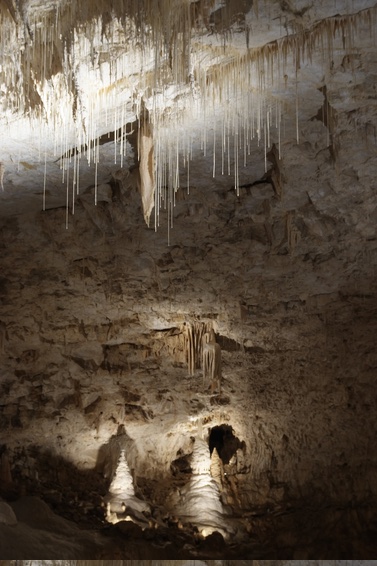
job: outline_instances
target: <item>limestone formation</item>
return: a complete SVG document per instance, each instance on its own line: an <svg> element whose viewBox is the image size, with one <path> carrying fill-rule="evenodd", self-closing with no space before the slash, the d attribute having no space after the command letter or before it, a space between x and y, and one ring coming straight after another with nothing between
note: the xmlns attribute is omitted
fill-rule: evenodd
<svg viewBox="0 0 377 566"><path fill-rule="evenodd" d="M144 514L150 515L150 508L148 504L136 496L133 483L133 479L129 468L124 450L122 450L116 468L115 472L110 485L108 494L103 499L106 510L106 520L114 525L120 521L131 521L140 525L144 528L150 525Z"/></svg>
<svg viewBox="0 0 377 566"><path fill-rule="evenodd" d="M154 196L155 198L155 182L154 173L155 169L154 158L154 146L152 129L150 124L143 118L140 135L140 164L139 168L140 172L140 188L144 217L146 223L149 227L151 212L155 205Z"/></svg>
<svg viewBox="0 0 377 566"><path fill-rule="evenodd" d="M214 331L212 329L210 332L205 334L203 338L203 352L202 354L203 382L206 387L208 380L210 383L210 390L212 394L217 388L219 393L221 393L221 381L222 377L221 368L221 349L220 345L216 343L216 339Z"/></svg>
<svg viewBox="0 0 377 566"><path fill-rule="evenodd" d="M220 492L221 493L223 489L224 483L224 472L222 462L219 456L216 448L214 448L211 455L211 464L210 469L211 475L217 485Z"/></svg>
<svg viewBox="0 0 377 566"><path fill-rule="evenodd" d="M191 322L186 322L183 327L183 331L185 335L187 363L188 367L188 372L190 376L194 375L196 369L200 367L202 363L203 341L204 336L211 328L211 323L198 321Z"/></svg>
<svg viewBox="0 0 377 566"><path fill-rule="evenodd" d="M3 163L0 163L0 185L2 190L4 191L4 186L3 182L5 170Z"/></svg>

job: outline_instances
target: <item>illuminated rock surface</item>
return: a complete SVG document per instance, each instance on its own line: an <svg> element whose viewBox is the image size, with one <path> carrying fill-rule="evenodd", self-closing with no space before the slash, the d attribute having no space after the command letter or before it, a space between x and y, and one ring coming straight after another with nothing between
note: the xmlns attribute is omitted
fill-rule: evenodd
<svg viewBox="0 0 377 566"><path fill-rule="evenodd" d="M319 559L370 559L376 555L377 496L376 455L377 290L376 111L377 58L375 2L203 2L163 1L163 18L148 0L114 3L112 15L102 2L23 2L21 11L11 2L0 2L0 103L1 107L0 172L0 349L0 559L41 559L41 546L46 558ZM211 395L196 364L188 363L187 328L199 333L212 326L222 350L222 394ZM124 520L113 525L105 520L109 500L111 513L125 513Z"/></svg>

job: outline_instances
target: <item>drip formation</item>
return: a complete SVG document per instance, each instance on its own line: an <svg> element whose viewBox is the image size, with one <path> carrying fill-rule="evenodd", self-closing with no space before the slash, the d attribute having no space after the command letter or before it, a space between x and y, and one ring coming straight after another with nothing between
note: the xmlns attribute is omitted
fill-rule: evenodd
<svg viewBox="0 0 377 566"><path fill-rule="evenodd" d="M250 47L251 28L258 25L258 3L250 1L243 2L239 13L233 13L229 1L221 4L212 0L114 0L110 3L104 0L51 2L41 5L33 2L20 4L7 0L0 3L0 97L3 136L7 134L21 115L40 150L35 159L44 164L43 209L46 205L47 162L53 159L59 162L66 191L67 225L69 207L74 214L75 199L80 190L80 166L83 158L93 168L96 205L101 136L112 131L114 135L114 164L123 167L126 154L130 147L131 124L138 124L137 156L140 172L140 186L145 220L149 226L153 207L155 230L160 225L160 210L167 209L169 230L173 225L175 195L185 178L184 187L190 191L190 165L194 150L199 149L211 158L213 176L231 175L238 195L240 169L246 166L255 144L264 148L265 172L268 152L275 143L280 158L287 123L293 123L297 144L300 136L300 69L307 65L320 66L323 78L328 76L334 57L352 53L361 35L368 31L372 44L375 38L377 6L351 15L329 17L308 28L296 28L286 35L259 47ZM7 169L6 156L0 156L0 184Z"/></svg>

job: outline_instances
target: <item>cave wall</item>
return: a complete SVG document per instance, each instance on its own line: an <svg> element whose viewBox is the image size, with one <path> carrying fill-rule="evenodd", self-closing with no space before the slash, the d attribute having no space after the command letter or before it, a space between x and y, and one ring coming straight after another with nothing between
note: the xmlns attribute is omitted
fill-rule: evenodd
<svg viewBox="0 0 377 566"><path fill-rule="evenodd" d="M376 493L372 410L375 400L373 381L377 365L374 343L376 297L375 208L373 204L373 160L364 166L369 141L365 129L356 130L359 146L364 148L347 169L347 140L356 133L345 131L338 137L343 144L335 164L325 143L321 123L315 120L300 144L287 146L278 168L283 181L281 194L277 194L270 179L245 179L238 198L226 177L203 187L178 192L174 226L167 246L166 224L156 232L143 225L139 196L131 175L116 198L110 186L104 186L95 207L90 189L79 198L66 230L64 206L2 219L1 325L2 381L2 441L11 452L37 443L70 457L76 464L91 466L96 459L96 440L88 451L80 454L78 429L89 434L101 414L110 437L123 419L136 431L138 421L153 427L158 415L174 414L174 379L184 380L187 396L178 407L188 416L202 413L202 383L187 380L183 324L194 319L212 323L223 349L225 406L208 410L207 421L228 421L246 444L247 475L240 475L242 505L300 497L365 500ZM148 397L147 375L152 376L157 398ZM172 458L170 453L161 464L167 470Z"/></svg>
<svg viewBox="0 0 377 566"><path fill-rule="evenodd" d="M189 463L193 437L207 438L211 427L229 424L244 448L222 474L224 504L245 517L245 528L280 545L300 545L295 535L303 525L286 523L282 532L279 514L303 508L308 537L331 532L346 520L340 539L351 553L363 547L363 531L376 520L375 382L376 370L376 214L374 182L376 172L373 91L372 80L362 87L355 82L350 100L358 101L357 109L329 91L335 120L330 140L321 112L301 126L300 143L285 140L280 159L272 147L265 172L263 149L253 146L253 163L241 172L239 197L228 175L213 179L207 169L211 156L196 155L192 164L192 185L188 194L183 175L174 210L174 228L167 229L167 212L162 210L158 232L144 225L136 171L114 171L109 183L98 187L98 202L95 207L93 186L82 191L68 217L63 201L40 212L38 203L27 211L4 208L1 224L0 324L1 380L0 441L3 473L3 494L40 493L55 505L76 496L101 515L101 497L106 493L116 462L107 448L123 425L131 441L127 455L138 493L155 506L163 509L172 493L187 481L187 470L177 469L179 457ZM223 351L223 395L209 396L199 370L188 376L184 326L195 321L212 325ZM267 534L256 515L258 508L272 514ZM96 496L88 504L88 476ZM339 510L330 514L318 512L330 506ZM370 60L371 75L376 70L374 58Z"/></svg>

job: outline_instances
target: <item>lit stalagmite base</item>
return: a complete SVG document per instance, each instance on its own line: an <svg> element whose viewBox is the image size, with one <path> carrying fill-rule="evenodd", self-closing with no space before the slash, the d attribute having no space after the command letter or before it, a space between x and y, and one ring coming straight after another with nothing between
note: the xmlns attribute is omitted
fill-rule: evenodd
<svg viewBox="0 0 377 566"><path fill-rule="evenodd" d="M108 495L103 499L106 506L106 520L111 523L116 523L120 521L131 521L136 523L145 528L149 525L146 516L150 515L150 508L148 504L140 499L135 494L132 476L127 462L124 450L122 450L119 459L115 474L111 483Z"/></svg>
<svg viewBox="0 0 377 566"><path fill-rule="evenodd" d="M172 510L180 519L184 523L190 523L198 528L200 534L207 536L216 531L221 533L226 538L230 535L231 528L227 522L226 513L220 499L220 492L217 484L211 474L211 458L208 445L202 438L196 437L194 445L191 463L192 475L186 486L180 490L180 496L174 495L171 499Z"/></svg>

